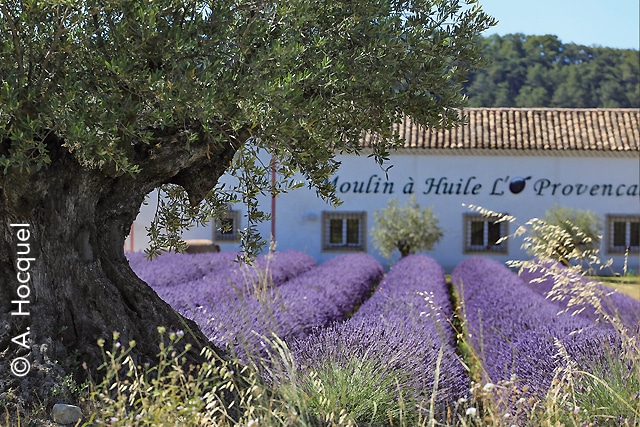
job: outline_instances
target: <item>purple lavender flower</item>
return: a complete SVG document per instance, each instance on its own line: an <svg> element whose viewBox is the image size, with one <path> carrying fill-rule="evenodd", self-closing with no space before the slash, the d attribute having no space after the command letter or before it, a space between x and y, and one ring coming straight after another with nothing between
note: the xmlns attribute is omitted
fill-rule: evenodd
<svg viewBox="0 0 640 427"><path fill-rule="evenodd" d="M193 318L214 343L232 348L240 356L261 352L266 346L263 337L269 338L272 332L285 340L290 340L295 337L303 337L316 328L326 326L335 321L343 319L357 307L371 292L383 275L382 267L376 260L366 254L355 253L336 257L301 274L271 289L259 299L257 295L218 294L216 298L201 302L201 306L193 313Z"/></svg>
<svg viewBox="0 0 640 427"><path fill-rule="evenodd" d="M335 323L327 328L318 330L308 338L294 341L291 345L297 363L304 369L319 369L330 364L346 368L352 361L365 359L379 364L381 369L396 377L400 383L401 389L410 393L418 400L429 399L434 388L436 379L435 373L439 371L436 412L443 414L447 404L455 401L466 393L469 385L465 369L455 353L452 332L447 321L452 314L446 286L444 271L433 259L423 255L411 255L400 260L390 271L373 294L350 319L342 323ZM439 369L435 369L439 359Z"/></svg>
<svg viewBox="0 0 640 427"><path fill-rule="evenodd" d="M188 316L190 311L208 301L232 298L252 292L257 289L278 285L312 268L316 263L310 256L296 251L283 251L258 257L252 265L237 262L237 252L220 253L186 254L166 253L151 261L132 259L132 267L136 273L152 287L160 297L181 313Z"/></svg>
<svg viewBox="0 0 640 427"><path fill-rule="evenodd" d="M193 254L186 254L170 252L163 253L152 260L147 260L144 253L138 252L127 254L131 268L141 279L155 289L162 286L171 286L198 279L217 270L227 268L233 264L238 254L234 252L228 252Z"/></svg>
<svg viewBox="0 0 640 427"><path fill-rule="evenodd" d="M603 341L615 342L613 331L604 329L587 318L558 313L558 307L532 290L518 276L503 265L490 259L473 256L460 263L452 273L451 279L464 303L466 319L473 346L483 361L484 368L491 382L509 380L514 373L522 386L526 386L534 395L541 396L549 388L555 369L561 361L556 356L558 349L554 343L556 339L565 346L571 358L585 363L602 357L602 346L596 344Z"/></svg>

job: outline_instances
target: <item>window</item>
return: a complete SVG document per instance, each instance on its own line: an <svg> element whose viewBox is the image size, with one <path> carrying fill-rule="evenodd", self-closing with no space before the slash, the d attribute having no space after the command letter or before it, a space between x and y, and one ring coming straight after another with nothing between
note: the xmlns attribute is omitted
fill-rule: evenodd
<svg viewBox="0 0 640 427"><path fill-rule="evenodd" d="M228 209L226 215L216 220L215 224L214 241L239 241L240 215L240 211Z"/></svg>
<svg viewBox="0 0 640 427"><path fill-rule="evenodd" d="M640 252L640 215L607 215L606 219L608 252L615 253L623 253L627 250L634 253Z"/></svg>
<svg viewBox="0 0 640 427"><path fill-rule="evenodd" d="M498 218L493 219L479 214L465 214L465 252L498 252L507 253L507 242L503 238L508 236L507 221L497 222Z"/></svg>
<svg viewBox="0 0 640 427"><path fill-rule="evenodd" d="M366 227L366 212L343 212L339 213L331 212L323 212L322 217L322 234L323 250L347 250L362 251L366 249L365 235Z"/></svg>

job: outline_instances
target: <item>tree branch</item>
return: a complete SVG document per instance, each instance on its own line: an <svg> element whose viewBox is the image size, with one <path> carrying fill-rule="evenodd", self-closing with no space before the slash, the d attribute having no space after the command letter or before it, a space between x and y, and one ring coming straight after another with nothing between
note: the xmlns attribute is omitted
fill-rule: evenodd
<svg viewBox="0 0 640 427"><path fill-rule="evenodd" d="M21 77L24 77L24 73L23 52L22 47L20 41L19 33L18 29L15 24L14 19L10 12L7 10L6 6L2 5L1 8L3 14L7 17L7 21L11 28L12 36L14 47L16 60L18 64L19 73Z"/></svg>
<svg viewBox="0 0 640 427"><path fill-rule="evenodd" d="M44 56L42 63L40 64L42 72L41 73L36 84L36 87L41 87L50 59L51 55L56 51L61 38L62 33L65 26L63 24L65 17L60 17L59 13L58 14L58 25L54 37L53 42ZM69 11L69 7L66 6L64 16ZM58 4L58 11L59 12L60 6Z"/></svg>

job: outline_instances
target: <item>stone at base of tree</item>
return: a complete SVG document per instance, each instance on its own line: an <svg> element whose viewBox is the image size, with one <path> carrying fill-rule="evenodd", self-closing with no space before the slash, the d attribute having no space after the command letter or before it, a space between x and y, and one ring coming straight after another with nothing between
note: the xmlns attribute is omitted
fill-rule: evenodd
<svg viewBox="0 0 640 427"><path fill-rule="evenodd" d="M186 253L192 254L197 253L220 252L220 247L211 240L203 239L189 239L184 241L187 245Z"/></svg>
<svg viewBox="0 0 640 427"><path fill-rule="evenodd" d="M82 412L80 408L76 406L72 405L62 404L54 404L52 411L52 417L53 421L59 424L75 424L82 419Z"/></svg>

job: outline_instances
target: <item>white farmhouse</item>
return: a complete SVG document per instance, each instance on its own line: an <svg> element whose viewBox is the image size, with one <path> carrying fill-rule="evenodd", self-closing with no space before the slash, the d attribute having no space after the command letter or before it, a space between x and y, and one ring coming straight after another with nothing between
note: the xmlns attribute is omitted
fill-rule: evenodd
<svg viewBox="0 0 640 427"><path fill-rule="evenodd" d="M343 204L335 210L318 199L314 191L304 188L279 196L274 202L269 198L260 201L267 213L275 206L275 222L259 226L267 241L273 229L278 250L294 249L308 253L319 262L346 251L366 251L387 266L396 260L384 260L373 246L370 231L374 223L373 212L383 208L392 196L403 202L413 195L421 206L432 206L445 233L443 238L429 254L450 272L465 256L486 255L501 261L528 258L521 248L522 240L512 239L496 244L500 237L513 233L519 225L534 217L542 217L549 208L555 205L595 212L602 221L604 233L601 248L601 258L614 259L613 272L621 273L625 265L625 250L627 268L636 272L640 271L640 109L469 108L463 111L468 124L449 130L424 130L407 119L398 130L406 141L405 147L392 153L388 173L364 154L360 156L346 155L338 156L342 168L332 179ZM187 239L212 239L224 250L238 250L237 232L221 233L211 226L190 231L183 236ZM464 205L474 205L515 216L516 223L494 223ZM149 206L143 209L135 225L136 251L145 246L144 226L149 222L154 208ZM227 220L237 230L245 225L241 206L230 207ZM376 141L374 136L368 135L362 140L365 147Z"/></svg>

